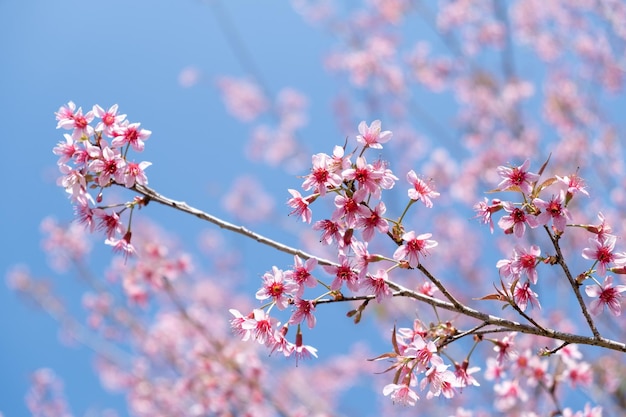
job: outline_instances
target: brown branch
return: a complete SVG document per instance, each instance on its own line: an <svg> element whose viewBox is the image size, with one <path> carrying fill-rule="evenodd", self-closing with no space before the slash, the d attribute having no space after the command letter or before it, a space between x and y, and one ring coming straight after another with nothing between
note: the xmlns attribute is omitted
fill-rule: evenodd
<svg viewBox="0 0 626 417"><path fill-rule="evenodd" d="M586 320L595 338L599 339L601 337L589 313L580 291L579 285L573 277L564 259L559 243L558 244L559 237L551 233L547 226L544 227L548 234L557 253L557 262L563 270L574 292L579 305Z"/></svg>
<svg viewBox="0 0 626 417"><path fill-rule="evenodd" d="M601 337L595 330L594 337L590 337L562 332L556 330L539 328L499 317L490 315L471 308L459 302L454 303L430 297L408 289L396 283L388 281L388 285L394 290L393 297L407 297L440 308L474 318L488 324L527 334L541 336L570 343L597 346L616 351L626 352L626 344ZM340 266L337 263L288 246L239 226L230 223L190 206L183 202L172 200L161 195L146 186L135 185L134 190L151 200L197 217L203 220L211 222L221 228L232 231L288 254L296 255L304 259L315 258L320 265ZM347 301L359 301L375 299L375 295L366 295L362 296L344 297L340 299L324 299L316 301L316 304ZM557 243L556 248L561 260L560 249ZM572 278L567 270L568 278ZM562 267L567 267L563 261Z"/></svg>

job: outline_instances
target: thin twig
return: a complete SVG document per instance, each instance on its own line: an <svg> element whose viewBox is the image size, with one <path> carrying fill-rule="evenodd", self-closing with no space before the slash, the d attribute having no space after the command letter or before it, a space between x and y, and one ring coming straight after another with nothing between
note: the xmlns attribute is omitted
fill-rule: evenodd
<svg viewBox="0 0 626 417"><path fill-rule="evenodd" d="M601 337L588 311L580 291L579 286L573 277L564 259L558 240L558 236L552 234L547 226L544 227L548 234L557 253L557 263L561 266L574 292L583 314L595 338L599 339Z"/></svg>

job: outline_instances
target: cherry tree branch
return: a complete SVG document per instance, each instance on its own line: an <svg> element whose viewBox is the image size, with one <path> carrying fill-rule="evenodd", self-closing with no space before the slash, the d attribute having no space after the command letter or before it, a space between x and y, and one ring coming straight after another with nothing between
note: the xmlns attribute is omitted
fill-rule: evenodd
<svg viewBox="0 0 626 417"><path fill-rule="evenodd" d="M459 302L446 301L424 295L406 288L396 283L388 281L388 285L394 290L393 296L411 298L429 305L474 318L487 324L527 334L531 334L574 344L591 345L626 353L626 343L604 338L595 330L594 337L590 337L562 332L551 329L540 328L495 316L476 310ZM142 186L137 184L132 189L144 196L147 202L151 200L194 216L214 224L221 228L237 233L288 254L296 255L304 259L315 258L320 265L339 266L339 264L286 245L249 230L242 226L235 225L188 205L187 203L170 199L161 195L149 187ZM322 304L336 302L374 300L375 295L360 295L354 296L342 297L338 299L325 299L317 300L315 304ZM562 260L560 249L557 244L557 252ZM571 279L571 274L567 276ZM439 282L436 278L434 282Z"/></svg>
<svg viewBox="0 0 626 417"><path fill-rule="evenodd" d="M544 226L556 251L557 262L563 270L574 292L583 314L595 338L599 338L601 337L588 311L581 294L579 286L573 277L564 259L559 243L559 237L552 234L548 228Z"/></svg>

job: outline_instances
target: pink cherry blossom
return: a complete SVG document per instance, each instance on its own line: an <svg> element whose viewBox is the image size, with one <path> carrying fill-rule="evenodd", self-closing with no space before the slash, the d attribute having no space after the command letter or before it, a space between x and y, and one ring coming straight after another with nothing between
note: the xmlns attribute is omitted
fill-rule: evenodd
<svg viewBox="0 0 626 417"><path fill-rule="evenodd" d="M592 301L589 307L592 314L597 315L602 312L605 306L616 316L621 315L621 304L622 292L626 291L626 285L621 285L613 286L613 276L606 276L603 285L589 285L585 287L586 294L590 297L599 297Z"/></svg>
<svg viewBox="0 0 626 417"><path fill-rule="evenodd" d="M59 165L65 164L71 160L74 155L79 149L76 144L75 140L68 134L64 134L65 142L59 142L53 149L53 153L59 156L57 163Z"/></svg>
<svg viewBox="0 0 626 417"><path fill-rule="evenodd" d="M312 219L312 212L308 205L310 204L309 197L305 198L296 190L292 189L288 189L288 192L293 196L287 202L288 205L294 209L288 215L295 214L300 216L303 222L310 223Z"/></svg>
<svg viewBox="0 0 626 417"><path fill-rule="evenodd" d="M306 191L312 189L321 196L325 196L327 189L339 187L342 182L342 179L340 175L331 171L331 159L327 154L319 153L312 156L312 165L311 173L306 178L301 187Z"/></svg>
<svg viewBox="0 0 626 417"><path fill-rule="evenodd" d="M283 310L288 306L289 299L297 290L297 285L292 281L286 277L282 270L273 265L271 272L268 272L263 275L263 285L257 292L255 297L259 300L265 300L271 298L276 305L278 309Z"/></svg>
<svg viewBox="0 0 626 417"><path fill-rule="evenodd" d="M427 394L427 399L443 394L447 398L452 398L455 394L455 388L459 385L454 373L448 370L449 365L445 365L441 357L435 355L431 358L430 367L426 370L424 379L422 380L420 385L422 390L427 386L429 386L429 390Z"/></svg>
<svg viewBox="0 0 626 417"><path fill-rule="evenodd" d="M244 327L243 324L247 322L251 317L244 317L238 310L234 309L230 309L229 312L235 317L229 321L232 329L234 333L241 337L241 341L246 341L250 339L252 335L252 327L248 326Z"/></svg>
<svg viewBox="0 0 626 417"><path fill-rule="evenodd" d="M250 330L250 336L251 340L255 340L260 344L272 343L274 334L273 327L276 323L276 319L268 315L264 310L258 309L253 309L252 317L248 317L245 321L240 323L241 330Z"/></svg>
<svg viewBox="0 0 626 417"><path fill-rule="evenodd" d="M104 230L105 234L107 238L112 239L117 234L122 233L123 229L123 225L117 212L114 211L110 213L102 209L96 208L93 213L98 220L97 230Z"/></svg>
<svg viewBox="0 0 626 417"><path fill-rule="evenodd" d="M76 105L70 101L67 106L62 106L56 114L56 119L58 120L57 129L61 128L69 130L73 129L71 136L73 140L79 140L83 138L92 136L94 133L93 127L89 125L94 118L94 113L90 111L84 115L81 108L76 109Z"/></svg>
<svg viewBox="0 0 626 417"><path fill-rule="evenodd" d="M512 409L515 405L528 399L528 395L519 384L519 380L505 380L493 386L497 397L495 404L496 409L500 411L505 412Z"/></svg>
<svg viewBox="0 0 626 417"><path fill-rule="evenodd" d="M506 360L510 360L517 357L517 353L515 349L515 343L514 339L518 332L511 332L500 340L495 341L494 351L497 352L497 362L501 363Z"/></svg>
<svg viewBox="0 0 626 417"><path fill-rule="evenodd" d="M114 131L117 126L125 120L126 116L125 114L118 115L118 104L115 104L106 111L98 105L94 105L93 110L92 110L95 116L101 119L101 120L96 126L94 130L97 132L101 132L108 136L112 137Z"/></svg>
<svg viewBox="0 0 626 417"><path fill-rule="evenodd" d="M533 307L541 308L540 304L537 298L538 294L530 289L530 284L527 280L524 284L520 284L516 285L513 295L515 302L520 309L520 310L525 311L527 307L529 302Z"/></svg>
<svg viewBox="0 0 626 417"><path fill-rule="evenodd" d="M117 147L122 147L128 144L136 151L140 152L144 150L145 145L144 141L150 138L152 132L145 129L140 129L140 123L121 123L113 132L114 138L111 143L112 146Z"/></svg>
<svg viewBox="0 0 626 417"><path fill-rule="evenodd" d="M602 239L596 238L589 239L591 246L583 249L582 256L584 258L594 261L597 266L597 271L600 276L605 276L606 274L607 268L611 263L622 264L626 263L626 254L622 253L615 253L614 249L617 238L617 236L605 234Z"/></svg>
<svg viewBox="0 0 626 417"><path fill-rule="evenodd" d="M393 402L402 405L415 406L419 397L416 392L412 389L406 384L396 384L392 383L385 386L382 391L385 396L389 396L390 395Z"/></svg>
<svg viewBox="0 0 626 417"><path fill-rule="evenodd" d="M347 169L342 172L342 176L344 180L353 181L357 181L359 189L364 189L376 196L379 191L378 183L382 177L382 173L376 170L372 165L367 163L364 157L358 157L356 161L355 167Z"/></svg>
<svg viewBox="0 0 626 417"><path fill-rule="evenodd" d="M299 360L302 359L307 359L311 357L317 357L317 349L309 345L303 345L303 337L300 331L298 326L298 333L296 334L296 338L295 345L293 350L293 354L296 360L296 367Z"/></svg>
<svg viewBox="0 0 626 417"><path fill-rule="evenodd" d="M90 162L89 169L99 174L98 177L98 184L102 187L108 186L111 180L113 180L120 184L125 184L125 177L124 179L126 163L117 149L113 150L107 146L103 148L100 157Z"/></svg>
<svg viewBox="0 0 626 417"><path fill-rule="evenodd" d="M365 189L360 189L351 196L347 195L337 195L334 200L336 208L331 217L334 222L342 218L348 228L352 228L356 227L358 218L369 216L371 212L367 207L361 204L365 199L367 192Z"/></svg>
<svg viewBox="0 0 626 417"><path fill-rule="evenodd" d="M527 214L525 211L520 208L515 206L510 202L502 202L502 208L510 214L502 217L498 222L498 226L503 229L507 233L513 233L517 238L521 238L524 234L526 229L526 224L533 228L538 226L539 224L535 216Z"/></svg>
<svg viewBox="0 0 626 417"><path fill-rule="evenodd" d="M288 322L290 324L298 324L305 320L306 320L308 328L310 329L314 328L316 323L316 319L313 313L315 310L315 302L311 300L307 300L296 298L294 302L295 309Z"/></svg>
<svg viewBox="0 0 626 417"><path fill-rule="evenodd" d="M120 253L124 255L125 259L136 254L136 250L131 241L131 232L127 232L121 239L107 238L104 243L108 245L113 247L113 252Z"/></svg>
<svg viewBox="0 0 626 417"><path fill-rule="evenodd" d="M372 292L375 296L377 302L381 302L386 299L391 297L392 292L387 282L388 280L388 275L386 269L379 269L375 275L368 275L365 279L365 284L366 288Z"/></svg>
<svg viewBox="0 0 626 417"><path fill-rule="evenodd" d="M411 170L407 173L406 180L414 186L408 190L408 197L413 200L421 200L426 207L431 208L433 205L431 198L437 198L440 194L432 189L431 185L422 179L418 177L415 171Z"/></svg>
<svg viewBox="0 0 626 417"><path fill-rule="evenodd" d="M126 169L124 175L124 185L128 188L132 188L136 184L144 186L148 185L148 180L146 175L144 171L148 167L152 165L152 162L143 161L139 163L131 162L127 162Z"/></svg>
<svg viewBox="0 0 626 417"><path fill-rule="evenodd" d="M570 198L575 195L579 193L583 194L589 197L589 193L585 188L586 186L584 180L576 174L573 174L569 176L555 176L559 181L567 186L567 193Z"/></svg>
<svg viewBox="0 0 626 417"><path fill-rule="evenodd" d="M542 211L537 217L538 224L545 225L552 219L553 225L557 232L562 233L565 229L568 220L571 221L571 216L568 210L565 206L565 196L563 191L557 195L552 197L550 201L547 202L539 198L533 199L533 204Z"/></svg>
<svg viewBox="0 0 626 417"><path fill-rule="evenodd" d="M429 253L428 250L438 246L437 242L428 238L432 237L432 233L427 233L416 236L415 231L411 231L404 234L402 238L405 243L396 249L393 255L393 258L398 261L408 258L408 262L411 267L417 267L419 264L419 256L425 256Z"/></svg>
<svg viewBox="0 0 626 417"><path fill-rule="evenodd" d="M476 386L480 386L479 382L476 379L472 374L473 374L481 370L479 367L472 367L468 368L469 363L466 359L462 364L455 363L455 371L454 373L457 379L457 383L459 387L466 387L471 385Z"/></svg>
<svg viewBox="0 0 626 417"><path fill-rule="evenodd" d="M364 241L369 242L374 238L374 233L377 231L382 234L386 234L389 229L388 221L383 217L386 211L386 207L383 201L380 201L374 208L369 210L369 215L365 215L365 211L363 216L358 218L356 223L356 227L362 229L362 236Z"/></svg>
<svg viewBox="0 0 626 417"><path fill-rule="evenodd" d="M322 230L322 235L320 239L320 242L326 245L330 245L333 241L338 242L342 240L341 232L344 228L337 222L333 221L329 219L325 219L317 222L313 226L313 230Z"/></svg>
<svg viewBox="0 0 626 417"><path fill-rule="evenodd" d="M356 138L358 142L367 147L375 149L382 149L382 143L386 143L392 138L392 131L381 131L381 120L375 120L368 126L365 121L360 122L358 126L359 134Z"/></svg>
<svg viewBox="0 0 626 417"><path fill-rule="evenodd" d="M518 187L523 193L529 195L532 191L532 185L539 177L539 175L528 172L528 169L530 165L530 161L527 159L523 164L517 167L510 167L500 166L496 169L502 180L498 185L499 190L506 190L512 187Z"/></svg>
<svg viewBox="0 0 626 417"><path fill-rule="evenodd" d="M515 271L517 276L521 276L522 274L526 274L532 283L536 285L538 276L537 274L536 267L540 259L541 250L538 245L533 245L527 250L518 246L515 250L515 256L511 268Z"/></svg>
<svg viewBox="0 0 626 417"><path fill-rule="evenodd" d="M293 270L285 271L284 275L285 279L291 280L297 285L297 289L295 293L296 297L302 297L305 287L314 288L317 284L317 279L312 274L313 269L317 266L318 261L314 258L307 259L304 263L297 255L294 258L294 263Z"/></svg>
<svg viewBox="0 0 626 417"><path fill-rule="evenodd" d="M354 270L347 257L340 255L339 258L340 266L323 266L324 270L328 273L335 276L335 277L330 286L331 290L339 290L345 281L347 286L350 290L355 292L359 290L360 286L358 280L358 275Z"/></svg>
<svg viewBox="0 0 626 417"><path fill-rule="evenodd" d="M484 201L476 203L473 207L477 214L476 214L475 218L477 218L484 224L489 224L490 232L493 233L494 229L494 224L492 214L502 209L502 202L498 199L493 199L489 205L488 200L485 196Z"/></svg>

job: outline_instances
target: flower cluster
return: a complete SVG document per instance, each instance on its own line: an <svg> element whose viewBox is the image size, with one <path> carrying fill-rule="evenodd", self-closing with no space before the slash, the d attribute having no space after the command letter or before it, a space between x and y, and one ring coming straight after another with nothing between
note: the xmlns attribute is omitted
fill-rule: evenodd
<svg viewBox="0 0 626 417"><path fill-rule="evenodd" d="M383 387L383 394L390 397L396 403L403 405L415 405L419 397L415 387L419 387L421 391L427 390L426 396L427 400L442 395L446 398L452 398L459 389L471 385L478 386L479 384L472 375L480 369L475 367L468 368L469 362L465 361L461 364L455 364L455 371L448 369L451 365L445 364L442 357L438 353L438 346L429 338L431 330L415 319L413 328L392 329L392 345L395 351L382 354L373 360L391 359L393 363L385 372L395 370L393 382Z"/></svg>
<svg viewBox="0 0 626 417"><path fill-rule="evenodd" d="M65 141L57 144L52 151L59 157L57 164L62 175L57 183L64 188L75 205L76 215L79 221L92 231L101 230L106 237L105 243L113 247L114 251L123 253L126 257L136 251L131 242L130 214L129 224L125 227L120 216L126 211L145 204L143 199L137 198L131 203L109 206L102 205L102 190L114 183L131 189L136 185L147 185L148 181L144 170L152 164L146 161L137 162L129 160L127 155L130 148L137 152L143 151L146 141L152 133L140 127L140 123L130 123L123 114L118 114L118 105L113 105L107 111L98 105L86 113L70 101L66 106L62 106L56 114L57 127L72 131L68 134L64 134ZM98 190L95 199L89 191L93 189Z"/></svg>
<svg viewBox="0 0 626 417"><path fill-rule="evenodd" d="M621 314L621 293L626 291L626 285L613 286L613 278L606 272L626 273L626 252L615 252L616 238L601 212L598 216L601 222L598 226L574 224L568 207L574 196L582 194L588 196L584 181L576 174L565 176L555 176L539 181L547 162L537 174L529 171L530 161L526 160L522 165L515 167L500 166L498 170L501 180L496 191L514 191L521 195L521 203L496 199L490 203L486 200L475 205L477 216L483 223L488 224L493 233L493 223L492 214L503 209L507 214L501 217L497 224L507 234L512 234L519 239L525 235L527 228L545 227L553 242L557 243L565 231L567 226L574 226L582 228L593 235L589 240L589 246L583 249L582 257L593 262L589 269L578 276L576 283L580 284L587 279L592 279L594 284L585 286L585 291L588 296L596 298L589 306L591 313L597 316L606 305L616 317ZM496 265L503 277L507 279L508 288L503 287L498 295L524 312L529 304L540 308L537 294L530 288L530 284L537 284L538 277L537 266L542 263L553 264L561 261L557 255L541 256L541 248L534 244L527 249L517 244L510 258L498 261ZM539 195L546 194L548 189L553 192L550 198L542 199ZM594 275L603 277L602 284Z"/></svg>
<svg viewBox="0 0 626 417"><path fill-rule="evenodd" d="M399 179L382 159L368 161L366 154L369 149L381 149L392 137L392 131L383 131L379 119L368 125L365 121L359 124L355 151L348 153L345 146L335 146L332 154L321 153L313 154L311 172L303 178L302 188L308 195L294 189L288 190L291 195L287 202L292 214L309 224L313 221L312 204L319 199L331 199L334 208L328 217L313 223L312 228L321 232L320 241L323 245L332 245L336 249L337 261L322 268L331 277L329 284L312 274L318 263L314 258L304 261L295 255L293 268L284 271L275 266L261 278L263 282L255 297L266 304L246 315L236 310L230 310L234 317L231 321L232 328L245 340L254 340L288 356L295 354L296 358L315 356L316 349L302 344L302 322L311 330L316 324L315 309L318 303L345 299L344 290L368 300L358 309L350 312L357 322L369 299L382 302L394 295L388 277L395 268L411 269L418 267L422 261L437 244L430 233L419 233L414 230L405 230L402 221L409 207L419 200L427 208L433 207L433 200L440 195L434 189L431 181L423 178L413 170L406 173L407 189L407 206L402 215L395 219L387 217L387 210L382 193L393 188ZM424 383L430 386L429 396L450 395L450 389L459 385L439 356L435 355L418 369L427 374ZM387 255L370 253L368 247L378 237L390 240L395 248ZM269 314L275 306L280 311L291 309L290 317L283 324ZM315 298L305 298L305 290L319 286L325 289ZM297 325L295 344L285 339L289 326ZM400 398L404 393L402 385L394 389L393 398ZM430 297L434 289L427 284L422 291ZM420 339L434 348L433 342ZM407 355L413 349L406 345ZM383 392L390 394L390 385ZM407 398L412 398L413 394L406 392Z"/></svg>

